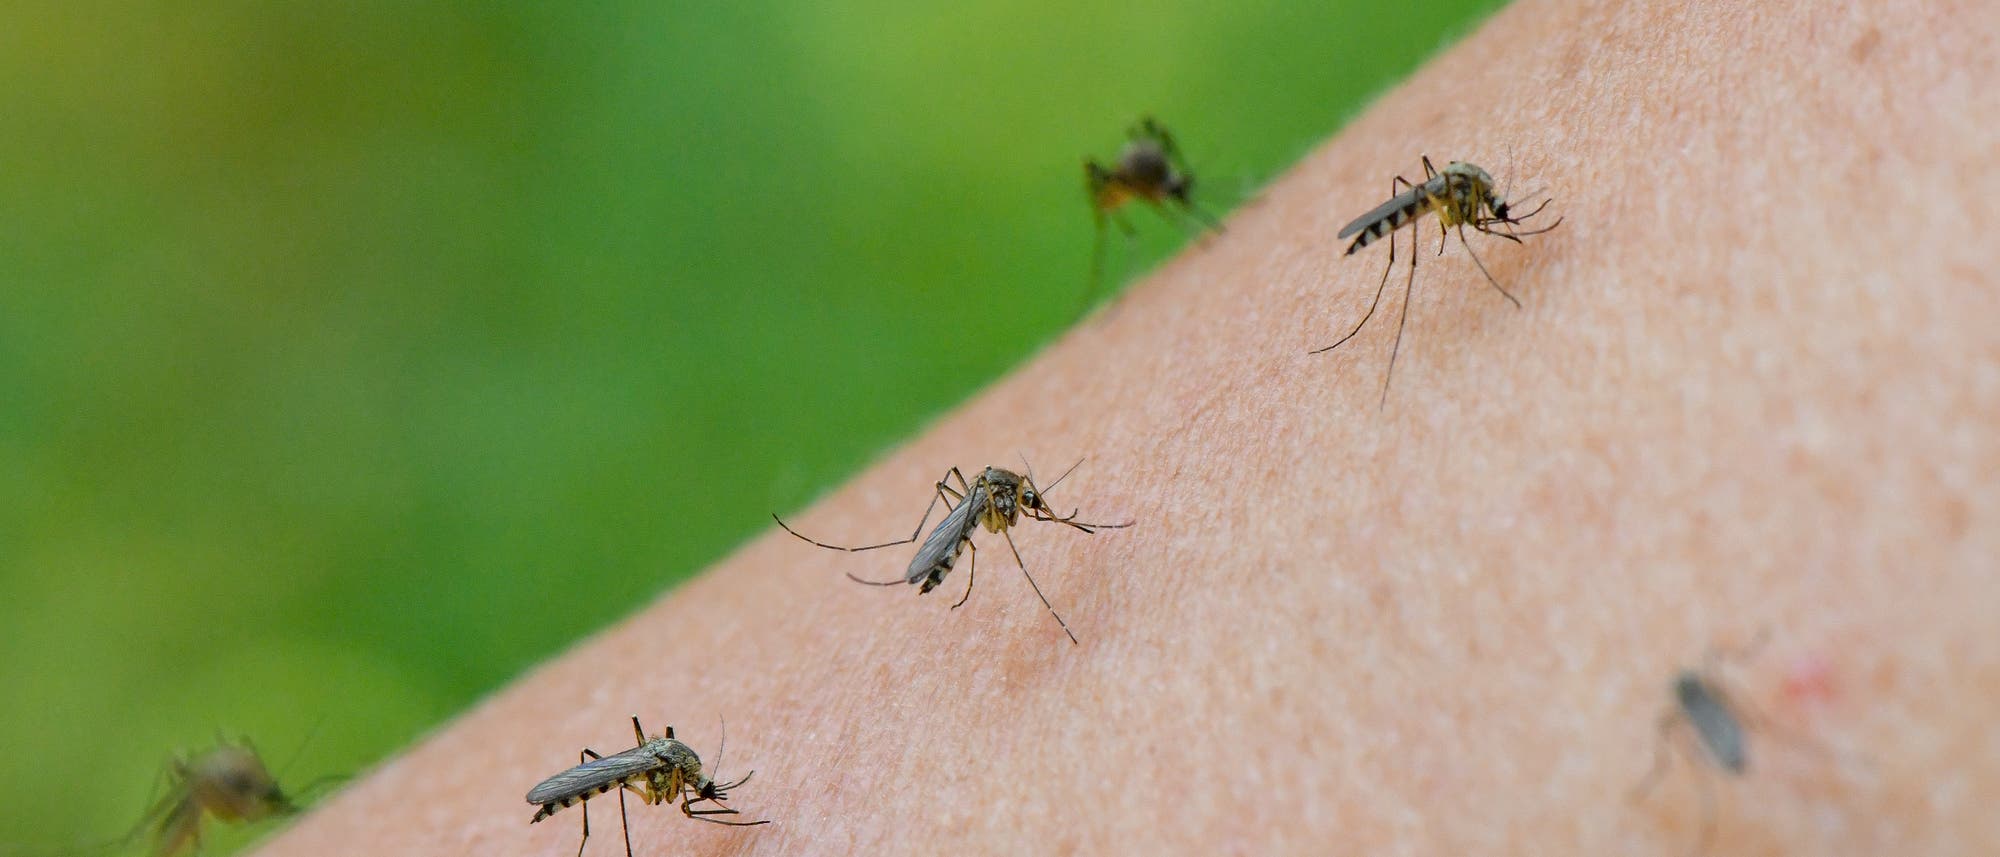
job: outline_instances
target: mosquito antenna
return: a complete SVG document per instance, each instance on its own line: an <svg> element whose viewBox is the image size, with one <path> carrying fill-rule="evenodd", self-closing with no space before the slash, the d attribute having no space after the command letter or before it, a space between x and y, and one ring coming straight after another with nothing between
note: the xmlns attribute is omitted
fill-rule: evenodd
<svg viewBox="0 0 2000 857"><path fill-rule="evenodd" d="M1045 488L1040 489L1040 493L1046 498L1047 494L1055 488L1062 481L1083 463L1085 459L1081 458L1052 483Z"/></svg>
<svg viewBox="0 0 2000 857"><path fill-rule="evenodd" d="M315 720L305 735L284 763L276 773L277 778L282 780L285 773L289 771L292 765L297 763L304 751L330 716L331 710L322 712Z"/></svg>
<svg viewBox="0 0 2000 857"><path fill-rule="evenodd" d="M80 845L68 850L51 852L60 855L76 855L105 853L131 844L176 804L176 791L170 784L165 794L159 794L162 780L172 780L176 778L170 771L180 769L180 759L173 759L160 767L149 793L147 809L125 833L116 837Z"/></svg>
<svg viewBox="0 0 2000 857"><path fill-rule="evenodd" d="M719 714L720 734L715 771L718 776L721 770L726 751L726 721Z"/></svg>
<svg viewBox="0 0 2000 857"><path fill-rule="evenodd" d="M1218 219L1204 208L1191 200L1182 201L1182 206L1188 214L1206 228L1219 234L1227 231Z"/></svg>

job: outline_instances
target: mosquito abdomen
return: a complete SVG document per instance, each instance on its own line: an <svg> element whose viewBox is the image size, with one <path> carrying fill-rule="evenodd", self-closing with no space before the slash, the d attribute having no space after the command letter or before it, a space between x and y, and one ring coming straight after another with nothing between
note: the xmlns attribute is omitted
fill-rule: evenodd
<svg viewBox="0 0 2000 857"><path fill-rule="evenodd" d="M1345 255L1351 255L1392 232L1413 222L1434 205L1432 196L1420 195L1405 205L1390 211L1363 228L1347 250Z"/></svg>

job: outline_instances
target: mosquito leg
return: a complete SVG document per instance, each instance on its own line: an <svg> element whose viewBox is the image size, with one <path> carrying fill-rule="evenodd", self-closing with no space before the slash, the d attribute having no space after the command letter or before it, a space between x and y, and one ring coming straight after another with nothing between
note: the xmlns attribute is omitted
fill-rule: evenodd
<svg viewBox="0 0 2000 857"><path fill-rule="evenodd" d="M1191 201L1181 200L1177 206L1169 206L1162 202L1149 201L1149 205L1157 212L1162 219L1182 229L1184 233L1188 231L1188 223L1193 222L1196 238L1211 230L1219 233L1224 231L1219 222L1196 206Z"/></svg>
<svg viewBox="0 0 2000 857"><path fill-rule="evenodd" d="M633 853L629 831L629 820L625 796L625 790L621 788L618 792L618 799L621 816L621 829L628 857L632 857ZM581 857L581 843L578 856Z"/></svg>
<svg viewBox="0 0 2000 857"><path fill-rule="evenodd" d="M1074 528L1088 534L1092 534L1099 529L1111 529L1126 528L1135 525L1136 521L1129 520L1124 522L1114 523L1096 523L1075 521L1074 516L1078 513L1074 510L1071 516L1058 517L1050 515L1036 514L1030 516L1037 520L1061 524Z"/></svg>
<svg viewBox="0 0 2000 857"><path fill-rule="evenodd" d="M1088 284L1084 299L1079 309L1079 314L1090 309L1102 285L1107 233L1107 218L1103 210L1093 205L1095 233Z"/></svg>
<svg viewBox="0 0 2000 857"><path fill-rule="evenodd" d="M934 510L938 501L945 498L950 489L942 478L937 484L938 491L934 495L919 523L910 536L905 539L871 545L855 547L837 545L821 542L805 536L787 525L774 513L773 518L785 531L804 541L823 548L848 552L860 552L914 543L922 533L929 516ZM965 480L958 468L954 466L946 473L945 480L955 475L963 486ZM951 500L947 499L947 510L951 509ZM963 494L959 494L957 499L962 499Z"/></svg>
<svg viewBox="0 0 2000 857"><path fill-rule="evenodd" d="M1654 746L1654 761L1646 775L1628 791L1628 800L1635 801L1641 799L1655 787L1665 772L1670 760L1670 734L1680 721L1680 715L1676 712L1669 712L1661 717L1658 723L1656 740Z"/></svg>
<svg viewBox="0 0 2000 857"><path fill-rule="evenodd" d="M1413 236L1413 244L1404 300L1399 317L1399 322L1391 353L1378 408L1386 406L1386 400L1393 374L1393 369L1400 347L1400 343L1407 320L1413 293L1414 277L1420 255L1415 249L1415 236Z"/></svg>
<svg viewBox="0 0 2000 857"><path fill-rule="evenodd" d="M974 580L976 576L976 545L968 541L967 546L970 550L968 557L968 585L963 595L950 609L954 610L966 603L972 590Z"/></svg>
<svg viewBox="0 0 2000 857"><path fill-rule="evenodd" d="M940 479L938 484L941 489L950 490L946 484L946 480L954 478L957 480L958 488L953 494L953 499L962 500L970 491L969 485L961 470L954 466L948 470L945 479Z"/></svg>
<svg viewBox="0 0 2000 857"><path fill-rule="evenodd" d="M1085 295L1078 311L1079 317L1092 306L1101 287L1106 247L1107 209L1105 205L1105 191L1112 179L1111 173L1092 159L1085 158L1084 163L1086 182L1086 194L1092 209L1095 231L1089 278Z"/></svg>
<svg viewBox="0 0 2000 857"><path fill-rule="evenodd" d="M900 543L907 543L915 540L917 534L921 533L931 510L941 499L945 504L949 512L958 508L957 503L962 503L971 489L959 468L953 466L943 478L934 483L934 494L931 507L927 508L924 518L911 538ZM875 586L894 586L913 582L906 578L883 581L864 579L849 572L846 576L854 582ZM950 487L949 481L955 477L963 490ZM919 591L927 593L933 584L928 584Z"/></svg>
<svg viewBox="0 0 2000 857"><path fill-rule="evenodd" d="M710 816L740 814L737 810L719 804L713 809L694 809L692 805L699 800L711 800L709 799L688 799L683 802L681 809L685 815L696 820L732 826L755 826L769 823L769 819L750 822L740 822L723 820Z"/></svg>
<svg viewBox="0 0 2000 857"><path fill-rule="evenodd" d="M1700 809L1700 833L1694 848L1690 853L1691 857L1698 857L1705 854L1713 839L1717 828L1715 784L1709 772L1697 769L1695 773Z"/></svg>
<svg viewBox="0 0 2000 857"><path fill-rule="evenodd" d="M180 781L185 779L182 762L178 759L169 759L158 766L149 794L146 812L124 835L105 844L115 847L130 843L136 839L157 819L161 819L161 827L166 826L163 816L168 814L170 809L180 802L176 795ZM162 793L163 784L167 789Z"/></svg>
<svg viewBox="0 0 2000 857"><path fill-rule="evenodd" d="M1498 291L1518 309L1521 305L1520 301L1512 295L1498 283L1496 279L1491 275L1473 250L1463 234L1464 227L1461 223L1458 228L1458 237L1472 259L1492 286Z"/></svg>
<svg viewBox="0 0 2000 857"><path fill-rule="evenodd" d="M582 836L580 840L577 855L581 857L584 847L589 835L588 812L589 801L586 799L581 802L582 826ZM579 754L579 763L602 758L599 754L588 748L583 748Z"/></svg>
<svg viewBox="0 0 2000 857"><path fill-rule="evenodd" d="M706 811L691 811L688 816L699 821L721 824L729 826L757 826L771 823L768 819L746 822L729 821L708 817L717 813ZM731 814L736 811L730 810Z"/></svg>
<svg viewBox="0 0 2000 857"><path fill-rule="evenodd" d="M1387 280L1395 262L1394 250L1396 237L1393 231L1389 236L1389 259L1371 304L1361 320L1349 332L1332 344L1309 352L1311 354L1317 354L1335 349L1359 333L1379 306L1379 301L1386 288Z"/></svg>
<svg viewBox="0 0 2000 857"><path fill-rule="evenodd" d="M1226 230L1219 220L1205 209L1190 200L1183 199L1180 204L1184 213L1205 228L1218 234L1225 234Z"/></svg>
<svg viewBox="0 0 2000 857"><path fill-rule="evenodd" d="M1001 531L1017 561L1017 566L1020 567L1035 593L1072 641L1073 645L1081 645L1062 617L1053 608L1026 568L1011 537L1011 533L1005 530Z"/></svg>

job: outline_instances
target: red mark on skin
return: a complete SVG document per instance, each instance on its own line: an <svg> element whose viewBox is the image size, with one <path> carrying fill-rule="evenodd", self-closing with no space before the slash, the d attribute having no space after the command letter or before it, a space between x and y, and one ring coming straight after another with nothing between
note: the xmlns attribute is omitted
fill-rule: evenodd
<svg viewBox="0 0 2000 857"><path fill-rule="evenodd" d="M1830 702L1837 695L1832 664L1825 658L1816 654L1807 654L1795 658L1788 664L1783 680L1781 694L1787 706L1797 708L1818 708Z"/></svg>

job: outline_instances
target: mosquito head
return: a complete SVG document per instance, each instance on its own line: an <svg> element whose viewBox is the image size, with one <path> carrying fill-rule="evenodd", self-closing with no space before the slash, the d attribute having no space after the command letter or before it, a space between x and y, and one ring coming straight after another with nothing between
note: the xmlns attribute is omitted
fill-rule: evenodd
<svg viewBox="0 0 2000 857"><path fill-rule="evenodd" d="M1018 505L1032 514L1047 512L1049 508L1040 493L1031 482L1024 480L1018 492Z"/></svg>
<svg viewBox="0 0 2000 857"><path fill-rule="evenodd" d="M1673 684L1673 691L1677 702L1684 708L1697 706L1712 697L1707 682L1701 674L1692 670L1686 670L1677 675Z"/></svg>

